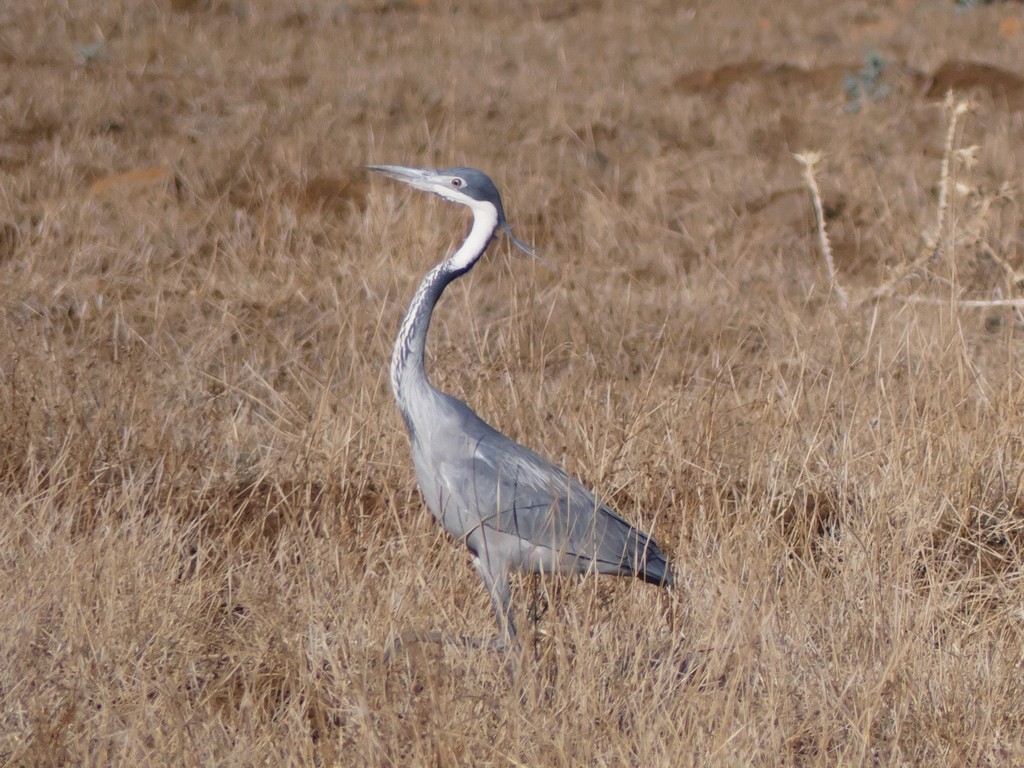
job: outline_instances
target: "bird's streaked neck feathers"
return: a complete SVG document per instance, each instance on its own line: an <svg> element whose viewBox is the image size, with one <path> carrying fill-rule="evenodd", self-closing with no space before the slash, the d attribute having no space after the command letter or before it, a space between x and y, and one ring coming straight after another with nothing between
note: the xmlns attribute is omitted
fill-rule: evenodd
<svg viewBox="0 0 1024 768"><path fill-rule="evenodd" d="M408 386L414 379L421 384L427 384L424 356L427 333L434 307L448 283L469 271L482 255L493 237L500 223L498 209L487 201L473 201L469 206L474 213L473 223L469 234L453 255L436 266L426 275L411 302L396 339L391 361L390 375L392 391L411 430L413 414L409 411Z"/></svg>

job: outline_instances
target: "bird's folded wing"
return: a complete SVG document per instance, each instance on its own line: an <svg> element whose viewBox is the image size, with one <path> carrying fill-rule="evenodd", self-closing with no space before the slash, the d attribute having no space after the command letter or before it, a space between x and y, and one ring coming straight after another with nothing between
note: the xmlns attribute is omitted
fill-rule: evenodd
<svg viewBox="0 0 1024 768"><path fill-rule="evenodd" d="M592 493L558 467L534 452L494 431L476 435L471 455L462 463L462 471L445 473L452 496L450 501L465 510L477 510L480 525L518 538L528 544L549 549L568 559L596 565L599 570L635 573L653 542L596 499Z"/></svg>

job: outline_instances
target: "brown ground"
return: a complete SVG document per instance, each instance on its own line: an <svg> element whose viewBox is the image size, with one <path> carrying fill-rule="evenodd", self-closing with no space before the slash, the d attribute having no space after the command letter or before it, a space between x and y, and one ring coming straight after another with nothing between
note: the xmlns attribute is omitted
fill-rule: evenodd
<svg viewBox="0 0 1024 768"><path fill-rule="evenodd" d="M1024 7L1009 2L957 11L950 2L522 2L167 0L63 3L10 0L0 11L0 762L16 765L1011 765L1024 763L1024 468L1022 439L1024 316L992 301L1020 296ZM623 579L514 580L525 649L512 682L499 655L417 643L384 660L394 639L408 630L493 634L489 602L461 547L439 532L417 493L406 437L385 385L390 342L419 278L458 238L462 214L360 170L366 162L481 166L497 179L518 235L537 245L550 269L509 257L504 242L442 301L431 338L433 378L503 430L564 464L659 539L675 560L678 586L672 593ZM831 292L797 151L823 151L817 174L839 279ZM975 102L947 140L949 87ZM869 70L872 50L886 62L878 77Z"/></svg>

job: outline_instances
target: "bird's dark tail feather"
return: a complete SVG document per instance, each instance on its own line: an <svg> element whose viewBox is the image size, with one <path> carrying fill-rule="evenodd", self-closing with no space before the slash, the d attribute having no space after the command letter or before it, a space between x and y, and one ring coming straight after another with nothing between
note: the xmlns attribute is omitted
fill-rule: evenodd
<svg viewBox="0 0 1024 768"><path fill-rule="evenodd" d="M639 554L636 572L637 577L648 583L669 587L674 586L674 580L668 560L653 539L648 539Z"/></svg>

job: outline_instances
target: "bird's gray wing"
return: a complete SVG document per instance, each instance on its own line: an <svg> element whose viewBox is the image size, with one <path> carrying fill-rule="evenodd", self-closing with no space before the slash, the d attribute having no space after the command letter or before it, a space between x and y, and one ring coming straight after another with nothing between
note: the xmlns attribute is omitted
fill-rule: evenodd
<svg viewBox="0 0 1024 768"><path fill-rule="evenodd" d="M453 500L463 508L477 509L483 527L516 537L530 546L549 549L559 562L550 566L554 570L571 569L635 575L656 583L670 583L667 561L655 542L596 499L591 492L561 469L531 450L502 435L470 411L465 416L463 433L467 441L457 471L444 471Z"/></svg>

